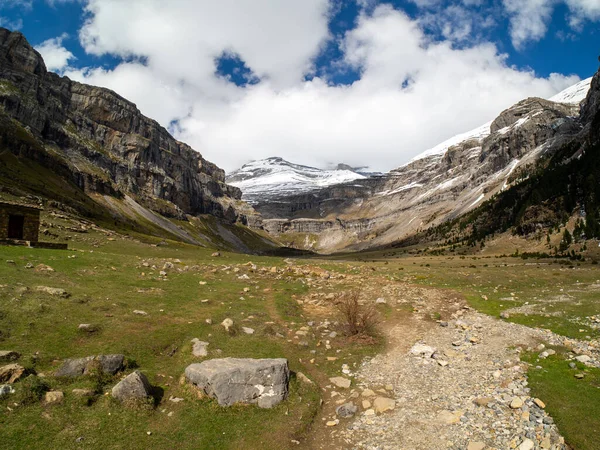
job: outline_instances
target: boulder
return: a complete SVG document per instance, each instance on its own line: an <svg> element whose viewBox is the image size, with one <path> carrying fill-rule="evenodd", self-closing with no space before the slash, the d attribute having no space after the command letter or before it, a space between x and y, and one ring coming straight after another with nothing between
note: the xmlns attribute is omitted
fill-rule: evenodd
<svg viewBox="0 0 600 450"><path fill-rule="evenodd" d="M0 351L0 361L4 362L5 361L14 361L19 359L21 355L17 352L8 350L10 351L3 350L5 351Z"/></svg>
<svg viewBox="0 0 600 450"><path fill-rule="evenodd" d="M57 377L76 377L89 374L95 367L99 366L104 373L113 375L115 374L124 368L125 356L118 354L113 355L106 355L92 356L81 358L67 359L54 375Z"/></svg>
<svg viewBox="0 0 600 450"><path fill-rule="evenodd" d="M138 401L147 399L151 394L151 386L146 376L139 371L135 371L126 377L113 387L112 392L113 397L123 403Z"/></svg>
<svg viewBox="0 0 600 450"><path fill-rule="evenodd" d="M287 359L248 359L226 358L210 360L188 366L185 371L186 379L210 397L215 398L221 406L230 406L237 403L257 404L260 408L271 408L285 399L288 395L289 371Z"/></svg>
<svg viewBox="0 0 600 450"><path fill-rule="evenodd" d="M0 383L6 383L11 384L21 379L25 374L25 368L18 364L9 364L0 368Z"/></svg>

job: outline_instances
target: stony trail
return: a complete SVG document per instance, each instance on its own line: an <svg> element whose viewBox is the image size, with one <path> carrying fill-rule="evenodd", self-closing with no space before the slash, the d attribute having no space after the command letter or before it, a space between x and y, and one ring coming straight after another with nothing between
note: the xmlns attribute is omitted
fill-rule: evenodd
<svg viewBox="0 0 600 450"><path fill-rule="evenodd" d="M404 287L405 292L412 291L421 302L416 304L415 312L404 319L386 327L388 351L364 362L356 372L346 374L353 379L353 388L345 389L330 385L325 387L325 415L315 431L316 438L307 443L309 448L386 449L424 450L443 449L467 450L517 449L522 450L567 448L551 417L545 413L543 399L531 398L527 380L527 364L520 361L520 353L526 349L542 349L541 342L577 347L585 344L558 336L545 330L535 329L496 319L472 310L458 297L452 299L447 291ZM335 415L335 407L349 402L359 407L356 415L348 420ZM378 397L395 400L395 409L380 414L376 407ZM430 311L442 311L443 321L434 322L430 318Z"/></svg>

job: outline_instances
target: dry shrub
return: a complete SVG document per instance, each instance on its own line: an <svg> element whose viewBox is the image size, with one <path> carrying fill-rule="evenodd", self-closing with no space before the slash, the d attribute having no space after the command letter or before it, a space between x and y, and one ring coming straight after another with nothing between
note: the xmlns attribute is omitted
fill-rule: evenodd
<svg viewBox="0 0 600 450"><path fill-rule="evenodd" d="M339 296L336 306L342 316L343 324L347 332L350 336L361 335L374 335L376 327L380 321L374 304L364 305L359 302L360 296L360 291L346 292Z"/></svg>

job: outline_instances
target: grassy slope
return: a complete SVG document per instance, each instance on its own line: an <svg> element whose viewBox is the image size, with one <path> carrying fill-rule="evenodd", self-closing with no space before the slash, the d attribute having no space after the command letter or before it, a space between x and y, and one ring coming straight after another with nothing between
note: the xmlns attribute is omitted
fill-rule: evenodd
<svg viewBox="0 0 600 450"><path fill-rule="evenodd" d="M146 446L159 448L286 448L293 438L301 436L319 408L319 392L292 379L290 400L268 412L252 407L219 408L213 401L195 399L194 393L178 383L184 368L195 360L191 355L191 338L198 338L210 342L211 357L288 357L292 371L301 371L320 379L339 374L339 364L325 361L323 348L314 356L309 350L316 347L312 339L310 348L300 347L292 341L274 336L274 331L288 335L308 320L293 298L309 292L304 277L276 278L255 273L243 267L239 273L221 270L222 266L241 265L251 260L263 267L285 266L281 258L254 257L226 253L220 258L210 258L213 250L172 242L156 247L135 239L113 235L109 241L103 233L92 231L84 234L71 233L70 246L81 251L55 251L0 246L0 276L3 281L0 291L0 348L14 348L24 355L22 362L40 373L50 374L64 358L99 354L122 353L135 362L163 392L163 399L155 411L128 410L102 395L90 406L69 394L73 388L97 386L95 379L84 379L72 382L46 377L51 387L66 392L64 405L50 408L40 404L24 407L10 407L15 399L0 400L0 442L9 443L11 448L76 448L79 436L91 448L128 448ZM346 363L357 362L378 348L352 344L338 348ZM218 324L229 316L238 324L254 328L257 334L229 336ZM62 287L72 293L69 299L52 298L35 291L36 286ZM165 280L160 279L159 273L167 259L179 259ZM27 263L51 265L56 272L44 273L24 268ZM88 334L76 330L79 323L91 323L99 327L98 333ZM169 396L183 397L185 401L176 405L168 401ZM104 380L104 390L109 389L117 380ZM136 309L147 311L148 317L131 314ZM316 356L320 363L307 366L307 361ZM64 238L65 229L51 228ZM142 260L156 266L156 270L142 265ZM250 280L239 280L241 273L248 273ZM206 324L206 318L212 319L213 325Z"/></svg>

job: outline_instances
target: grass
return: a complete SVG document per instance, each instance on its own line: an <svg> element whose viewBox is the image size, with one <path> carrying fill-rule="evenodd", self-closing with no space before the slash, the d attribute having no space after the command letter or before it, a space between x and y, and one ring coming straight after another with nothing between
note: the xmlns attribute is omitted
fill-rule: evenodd
<svg viewBox="0 0 600 450"><path fill-rule="evenodd" d="M537 354L526 354L524 359L534 365L529 371L529 385L532 390L532 395L541 399L546 403L546 410L554 419L569 445L578 450L598 450L600 441L600 369L586 368L582 363L577 363L577 369L571 369L563 354L559 353L544 360L537 360ZM585 377L580 380L573 376L577 373L586 373Z"/></svg>
<svg viewBox="0 0 600 450"><path fill-rule="evenodd" d="M293 372L301 371L314 379L323 379L340 371L340 363L326 362L325 350L314 336L308 337L309 347L299 346L293 338L296 330L310 319L295 300L311 290L302 275L270 276L271 267L288 267L281 258L259 257L222 252L221 258L210 257L214 250L169 241L157 247L132 236L128 238L95 230L84 233L70 233L65 219L45 217L53 222L51 230L63 237L71 235L69 252L18 247L0 247L0 348L15 349L23 355L20 362L42 375L49 388L65 392L64 404L50 407L38 402L25 406L14 406L23 382L16 383L17 395L0 400L0 442L9 444L10 448L73 448L83 445L93 448L131 448L137 446L156 448L287 448L293 439L301 439L319 410L320 392L316 386L306 386L292 378L289 399L271 411L247 406L220 408L211 400L198 400L193 392L178 383L186 366L198 361L191 356L191 339L196 338L210 342L210 357L286 357ZM155 410L130 410L112 401L110 396L99 395L90 402L76 397L70 392L76 388L101 388L107 393L119 377L98 383L92 376L70 381L50 376L64 358L121 352L134 362L164 394ZM381 347L340 339L329 352L354 365ZM228 335L218 324L229 316L237 325L255 328L255 335ZM37 286L60 287L71 293L69 298L50 297L35 290ZM98 332L86 333L78 330L79 323L91 323L98 327ZM26 268L26 264L51 266L55 272L42 272ZM159 276L167 261L174 265L166 277ZM181 397L186 400L179 404L168 402L170 396ZM148 316L133 315L133 309L146 311ZM247 264L250 260L256 265L256 270Z"/></svg>

